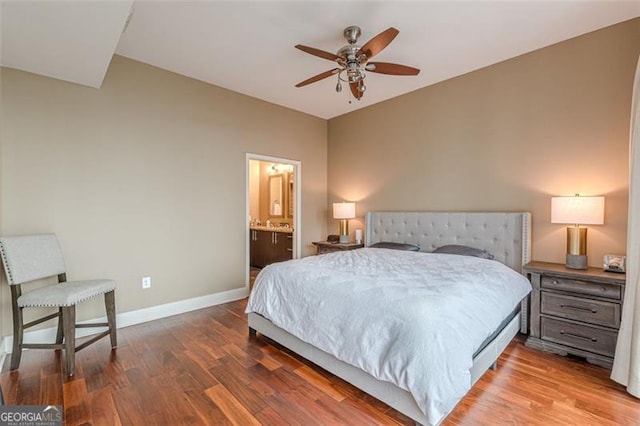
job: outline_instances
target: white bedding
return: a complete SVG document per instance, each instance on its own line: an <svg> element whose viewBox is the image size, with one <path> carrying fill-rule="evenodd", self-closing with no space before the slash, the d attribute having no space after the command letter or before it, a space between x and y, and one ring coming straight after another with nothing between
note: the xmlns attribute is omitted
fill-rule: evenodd
<svg viewBox="0 0 640 426"><path fill-rule="evenodd" d="M282 329L343 361L360 368L378 379L388 381L411 393L431 424L438 424L470 389L470 370L474 353L482 343L514 309L531 288L527 279L499 262L464 256L366 248L272 264L263 269L256 279L246 311L260 314Z"/></svg>

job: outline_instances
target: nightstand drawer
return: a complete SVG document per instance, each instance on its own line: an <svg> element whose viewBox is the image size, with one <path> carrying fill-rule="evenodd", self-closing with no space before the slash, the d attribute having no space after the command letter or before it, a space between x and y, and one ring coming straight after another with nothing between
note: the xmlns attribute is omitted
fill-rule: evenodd
<svg viewBox="0 0 640 426"><path fill-rule="evenodd" d="M620 324L620 305L615 303L586 299L565 295L546 292L541 292L541 311L542 313L601 325L618 328Z"/></svg>
<svg viewBox="0 0 640 426"><path fill-rule="evenodd" d="M361 243L352 242L346 243L333 243L326 241L320 241L311 243L317 248L317 254L323 254L330 253L338 251L343 251L359 249L365 246Z"/></svg>
<svg viewBox="0 0 640 426"><path fill-rule="evenodd" d="M545 340L604 355L613 357L615 350L617 335L616 331L611 331L585 325L575 324L564 320L541 317L541 338Z"/></svg>
<svg viewBox="0 0 640 426"><path fill-rule="evenodd" d="M557 277L543 276L541 278L541 287L544 288L560 290L583 294L610 298L620 300L621 298L621 290L620 286L609 284L581 281Z"/></svg>
<svg viewBox="0 0 640 426"><path fill-rule="evenodd" d="M336 251L340 251L339 249L335 249L331 247L327 246L318 246L317 249L317 254L322 254L331 253Z"/></svg>

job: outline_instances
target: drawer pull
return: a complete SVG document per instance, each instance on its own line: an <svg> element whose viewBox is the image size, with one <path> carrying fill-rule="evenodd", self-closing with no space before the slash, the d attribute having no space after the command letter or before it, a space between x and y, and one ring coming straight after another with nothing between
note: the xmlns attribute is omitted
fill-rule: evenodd
<svg viewBox="0 0 640 426"><path fill-rule="evenodd" d="M597 338L593 337L588 337L571 333L561 330L560 333L561 335L571 337L588 341L593 342L597 342L598 340Z"/></svg>
<svg viewBox="0 0 640 426"><path fill-rule="evenodd" d="M294 250L292 248L288 248L285 250L290 251L292 252Z"/></svg>
<svg viewBox="0 0 640 426"><path fill-rule="evenodd" d="M560 307L563 308L571 309L579 311L588 312L595 314L597 313L597 310L592 308L587 308L576 306L561 304L560 303Z"/></svg>
<svg viewBox="0 0 640 426"><path fill-rule="evenodd" d="M553 279L552 284L556 285L560 283L559 282L558 280L554 280Z"/></svg>

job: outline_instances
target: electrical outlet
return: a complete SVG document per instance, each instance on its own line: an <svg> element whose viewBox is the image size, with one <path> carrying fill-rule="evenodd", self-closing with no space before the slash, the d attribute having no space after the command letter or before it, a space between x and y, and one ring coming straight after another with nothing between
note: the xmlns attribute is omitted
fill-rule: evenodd
<svg viewBox="0 0 640 426"><path fill-rule="evenodd" d="M147 289L151 287L151 277L149 276L142 278L142 287L143 289Z"/></svg>

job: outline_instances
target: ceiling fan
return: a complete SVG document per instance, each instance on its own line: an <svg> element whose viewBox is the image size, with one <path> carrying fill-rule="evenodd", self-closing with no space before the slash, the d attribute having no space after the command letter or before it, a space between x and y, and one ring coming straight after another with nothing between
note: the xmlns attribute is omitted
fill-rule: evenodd
<svg viewBox="0 0 640 426"><path fill-rule="evenodd" d="M357 26L350 26L344 29L343 35L349 44L339 49L335 54L318 49L298 44L295 48L318 57L336 62L340 66L324 72L298 83L295 87L302 87L334 75L338 74L338 82L335 90L340 93L342 89L342 82L349 84L351 92L356 99L360 100L366 89L364 82L366 75L365 71L391 75L417 75L421 70L404 65L382 62L368 62L371 58L379 53L390 44L399 33L397 29L391 27L377 35L362 46L356 44L362 30Z"/></svg>

